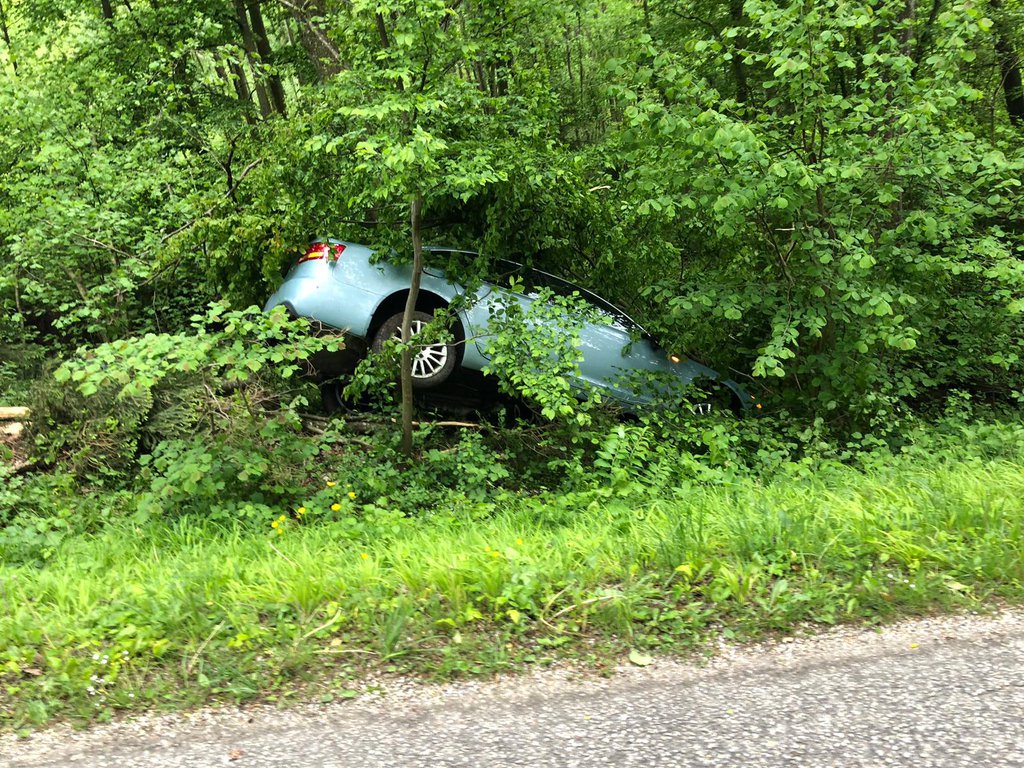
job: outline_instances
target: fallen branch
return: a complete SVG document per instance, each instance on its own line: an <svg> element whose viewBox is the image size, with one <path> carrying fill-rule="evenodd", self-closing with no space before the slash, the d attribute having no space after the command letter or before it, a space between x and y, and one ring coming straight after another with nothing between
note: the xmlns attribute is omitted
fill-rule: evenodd
<svg viewBox="0 0 1024 768"><path fill-rule="evenodd" d="M486 425L474 422L454 421L413 421L412 424L417 427L427 426L442 427L453 427L475 429L484 429ZM347 417L344 417L348 426L359 429L360 428L367 430L393 426L397 425L397 419L389 419L385 421L368 421L362 418L351 420Z"/></svg>
<svg viewBox="0 0 1024 768"><path fill-rule="evenodd" d="M222 621L215 626L213 630L201 644L195 653L184 667L185 677L190 676L195 664L204 650L223 627L226 622Z"/></svg>
<svg viewBox="0 0 1024 768"><path fill-rule="evenodd" d="M425 422L413 421L413 426L456 427L478 429L482 429L483 425L472 422L448 421Z"/></svg>

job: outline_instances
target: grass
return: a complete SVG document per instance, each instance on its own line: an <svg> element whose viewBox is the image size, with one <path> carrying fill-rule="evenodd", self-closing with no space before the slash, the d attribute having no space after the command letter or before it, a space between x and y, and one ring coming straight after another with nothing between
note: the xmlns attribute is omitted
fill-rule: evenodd
<svg viewBox="0 0 1024 768"><path fill-rule="evenodd" d="M675 651L695 648L715 632L740 637L790 631L801 622L879 621L893 616L978 605L991 598L1016 601L1024 594L1024 467L1018 460L898 458L865 471L844 467L783 473L770 482L749 479L652 496L641 489L599 490L562 497L519 497L484 520L462 519L441 509L421 518L393 520L354 539L349 525L287 521L280 530L225 529L188 520L137 527L125 522L110 524L98 535L70 537L58 546L43 566L0 565L0 725L17 729L63 716L82 721L108 718L121 709L191 706L205 701L286 698L300 690L346 696L365 671L401 671L448 679L579 655L600 663L629 648Z"/></svg>

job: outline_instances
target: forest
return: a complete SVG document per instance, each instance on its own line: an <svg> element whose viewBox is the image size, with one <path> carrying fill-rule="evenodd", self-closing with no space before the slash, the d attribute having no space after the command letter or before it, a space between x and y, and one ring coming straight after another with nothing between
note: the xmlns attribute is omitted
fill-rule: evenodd
<svg viewBox="0 0 1024 768"><path fill-rule="evenodd" d="M28 408L22 431L0 442L0 728L28 729L61 717L86 722L145 707L354 695L367 671L449 678L579 659L594 665L696 649L717 633L745 639L815 625L991 605L1024 597L1024 3L1005 0L0 0L0 407ZM661 343L732 377L763 406L759 413L703 412L689 401L629 414L564 385L577 364L571 320L549 309L553 333L534 333L530 319L498 329L488 376L502 396L487 409L454 417L408 395L409 337L342 377L349 403L325 413L316 361L350 343L340 331L261 308L314 238L367 244L389 261L440 270L474 286L502 259L568 278L623 308Z"/></svg>

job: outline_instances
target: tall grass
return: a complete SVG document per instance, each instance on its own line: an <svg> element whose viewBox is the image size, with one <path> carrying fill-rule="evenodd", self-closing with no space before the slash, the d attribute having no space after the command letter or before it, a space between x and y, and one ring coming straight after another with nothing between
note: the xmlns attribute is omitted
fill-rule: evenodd
<svg viewBox="0 0 1024 768"><path fill-rule="evenodd" d="M447 675L548 658L556 646L572 654L580 637L604 638L611 648L629 646L681 648L700 641L712 626L747 635L790 628L798 621L870 620L978 602L992 596L1018 600L1024 580L1024 465L1007 460L904 458L866 472L844 467L782 475L768 483L752 478L652 497L646 493L596 490L567 497L520 497L488 519L471 521L437 515L410 520L359 540L337 525L287 523L282 534L213 527L189 521L143 527L115 523L98 535L67 539L43 567L0 565L0 629L0 720L10 726L67 712L83 718L145 703L198 701L214 697L241 698L290 690L296 679L339 664L352 673L367 664Z"/></svg>

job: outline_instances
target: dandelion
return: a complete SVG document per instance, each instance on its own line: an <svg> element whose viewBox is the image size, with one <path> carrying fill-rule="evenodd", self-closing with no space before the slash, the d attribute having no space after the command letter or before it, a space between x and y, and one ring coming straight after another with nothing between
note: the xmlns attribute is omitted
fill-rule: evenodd
<svg viewBox="0 0 1024 768"><path fill-rule="evenodd" d="M330 506L331 510L336 512L340 510L341 509L341 505L339 503L335 503Z"/></svg>
<svg viewBox="0 0 1024 768"><path fill-rule="evenodd" d="M361 552L361 558L364 560L368 559L369 557L368 553L363 552L362 554Z"/></svg>
<svg viewBox="0 0 1024 768"><path fill-rule="evenodd" d="M277 529L278 529L280 525L280 521L276 520L271 523L272 528Z"/></svg>
<svg viewBox="0 0 1024 768"><path fill-rule="evenodd" d="M330 487L334 487L338 484L334 481L326 481L326 486L330 488Z"/></svg>
<svg viewBox="0 0 1024 768"><path fill-rule="evenodd" d="M354 491L350 491L348 494L348 496L349 498L354 500L356 498L356 494Z"/></svg>
<svg viewBox="0 0 1024 768"><path fill-rule="evenodd" d="M306 508L303 506L301 506L297 508L297 512L300 516L301 515L306 513ZM283 514L280 519L284 521L285 517Z"/></svg>
<svg viewBox="0 0 1024 768"><path fill-rule="evenodd" d="M499 551L493 549L492 553L492 557L494 558L498 558L501 556Z"/></svg>
<svg viewBox="0 0 1024 768"><path fill-rule="evenodd" d="M523 539L521 538L517 538L515 542L516 544L520 546L523 545Z"/></svg>

